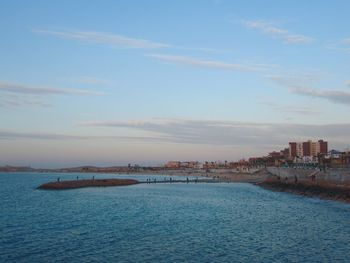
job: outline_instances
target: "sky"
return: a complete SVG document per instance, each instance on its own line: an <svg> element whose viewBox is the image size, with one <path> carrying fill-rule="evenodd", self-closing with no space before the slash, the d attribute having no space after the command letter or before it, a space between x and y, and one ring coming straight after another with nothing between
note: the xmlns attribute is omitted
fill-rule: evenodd
<svg viewBox="0 0 350 263"><path fill-rule="evenodd" d="M65 167L91 164L100 166L133 164L158 165L170 160L228 161L265 155L269 152L287 147L289 141L326 139L330 148L345 150L350 146L350 123L349 119L350 101L350 0L270 1L188 0L170 1L141 0L85 1L81 0L37 1L2 0L0 7L0 165L29 165L33 167Z"/></svg>

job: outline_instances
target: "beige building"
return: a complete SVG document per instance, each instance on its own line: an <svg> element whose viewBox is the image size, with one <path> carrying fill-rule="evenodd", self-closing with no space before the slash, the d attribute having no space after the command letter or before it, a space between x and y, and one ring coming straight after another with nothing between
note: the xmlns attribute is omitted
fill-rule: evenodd
<svg viewBox="0 0 350 263"><path fill-rule="evenodd" d="M296 145L296 155L299 156L304 156L303 149L303 143L301 142L297 142Z"/></svg>
<svg viewBox="0 0 350 263"><path fill-rule="evenodd" d="M310 145L310 152L311 156L317 156L320 152L320 144L319 142L315 142L309 141Z"/></svg>

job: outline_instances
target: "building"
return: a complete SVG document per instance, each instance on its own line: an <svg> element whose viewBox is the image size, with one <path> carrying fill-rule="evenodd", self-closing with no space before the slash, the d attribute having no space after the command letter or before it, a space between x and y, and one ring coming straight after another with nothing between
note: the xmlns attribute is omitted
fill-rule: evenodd
<svg viewBox="0 0 350 263"><path fill-rule="evenodd" d="M318 142L320 146L320 153L322 154L326 154L328 151L328 142L321 140L318 141Z"/></svg>
<svg viewBox="0 0 350 263"><path fill-rule="evenodd" d="M311 153L312 141L310 140L306 142L303 142L302 145L302 155L300 156L312 156Z"/></svg>
<svg viewBox="0 0 350 263"><path fill-rule="evenodd" d="M328 143L327 141L319 140L315 142L309 140L305 142L290 142L289 145L289 156L292 160L296 157L316 157L320 154L327 154L328 150Z"/></svg>
<svg viewBox="0 0 350 263"><path fill-rule="evenodd" d="M195 169L200 169L202 167L200 162L196 161L168 161L164 166L169 169L178 169L182 168L184 169L188 168Z"/></svg>
<svg viewBox="0 0 350 263"><path fill-rule="evenodd" d="M297 143L295 142L289 142L289 157L292 157L293 158L297 156Z"/></svg>
<svg viewBox="0 0 350 263"><path fill-rule="evenodd" d="M320 149L320 144L317 142L311 142L310 145L310 156L317 156L320 152L321 154Z"/></svg>
<svg viewBox="0 0 350 263"><path fill-rule="evenodd" d="M304 154L303 147L304 149L303 144L302 142L298 142L300 143L296 143L296 147L297 151L296 154L297 152L297 157L299 157L304 156Z"/></svg>
<svg viewBox="0 0 350 263"><path fill-rule="evenodd" d="M175 169L180 168L180 162L178 161L170 161L166 163L165 166L167 168L171 169Z"/></svg>

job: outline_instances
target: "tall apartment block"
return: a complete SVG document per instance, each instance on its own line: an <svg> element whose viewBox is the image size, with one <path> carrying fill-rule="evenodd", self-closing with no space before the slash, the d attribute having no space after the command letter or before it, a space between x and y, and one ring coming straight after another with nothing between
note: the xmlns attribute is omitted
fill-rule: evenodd
<svg viewBox="0 0 350 263"><path fill-rule="evenodd" d="M289 156L293 158L297 156L299 157L310 156L315 157L319 155L317 154L327 154L328 150L328 143L327 141L319 140L315 142L314 142L310 140L309 141L303 142L290 142L289 145Z"/></svg>

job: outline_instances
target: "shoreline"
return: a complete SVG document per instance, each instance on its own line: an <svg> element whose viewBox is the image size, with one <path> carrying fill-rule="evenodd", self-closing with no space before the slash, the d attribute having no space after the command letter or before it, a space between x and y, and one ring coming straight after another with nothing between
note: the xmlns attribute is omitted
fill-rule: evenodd
<svg viewBox="0 0 350 263"><path fill-rule="evenodd" d="M274 178L269 178L262 182L256 183L256 185L265 189L278 192L283 192L300 195L306 197L315 197L326 200L330 200L344 202L350 204L350 187L342 185L336 185L324 182L321 183L315 182L300 181L295 183L290 183L282 182Z"/></svg>
<svg viewBox="0 0 350 263"><path fill-rule="evenodd" d="M189 176L193 177L196 176L201 179L195 180L191 180L188 182L209 183L250 183L271 191L284 192L309 197L317 197L323 199L344 202L350 204L350 186L348 185L335 184L329 181L318 181L314 182L304 179L298 180L298 182L287 181L278 180L278 176L272 175L267 171L265 169L255 173L231 173L233 172L223 173L214 172L206 173L180 170L168 172L164 170L155 172L147 171L148 172L135 171L127 173L123 172L115 173L105 173L112 175L118 175L122 174L128 176L140 174L147 175L181 176L184 177ZM88 187L126 186L136 184L146 184L146 182L126 178L124 179L86 179L45 183L37 188L39 189L48 190L57 190L74 189ZM174 179L172 182L168 180L157 180L157 183L183 183L187 181L183 180L178 180Z"/></svg>

